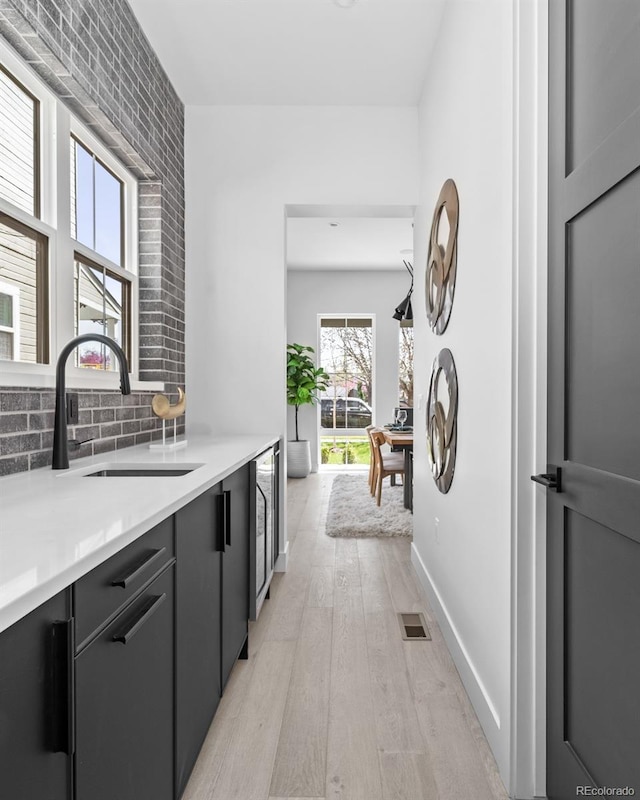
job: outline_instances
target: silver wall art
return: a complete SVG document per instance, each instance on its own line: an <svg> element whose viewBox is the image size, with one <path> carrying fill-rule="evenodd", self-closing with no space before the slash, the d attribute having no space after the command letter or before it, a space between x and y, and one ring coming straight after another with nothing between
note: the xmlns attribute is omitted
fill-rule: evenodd
<svg viewBox="0 0 640 800"><path fill-rule="evenodd" d="M428 321L431 329L438 335L443 334L448 324L454 299L457 265L457 240L459 213L459 201L456 183L451 179L447 179L443 185L435 207L432 221L426 271L426 305ZM448 224L448 234L444 235L444 217ZM446 237L446 244L442 243Z"/></svg>
<svg viewBox="0 0 640 800"><path fill-rule="evenodd" d="M452 352L448 349L442 349L435 359L433 364L428 397L426 423L428 456L433 478L439 491L445 494L449 491L453 478L456 460L458 392L457 374Z"/></svg>

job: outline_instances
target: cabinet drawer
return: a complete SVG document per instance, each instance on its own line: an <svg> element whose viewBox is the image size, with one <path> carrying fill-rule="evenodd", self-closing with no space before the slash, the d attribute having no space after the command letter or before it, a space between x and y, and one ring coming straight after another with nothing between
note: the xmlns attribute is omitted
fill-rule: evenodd
<svg viewBox="0 0 640 800"><path fill-rule="evenodd" d="M174 569L170 567L155 580L83 650L76 660L76 704L75 797L79 800L172 800L174 767Z"/></svg>
<svg viewBox="0 0 640 800"><path fill-rule="evenodd" d="M174 556L173 517L170 517L108 560L77 581L74 586L76 633L76 642L79 646L96 630L144 586Z"/></svg>

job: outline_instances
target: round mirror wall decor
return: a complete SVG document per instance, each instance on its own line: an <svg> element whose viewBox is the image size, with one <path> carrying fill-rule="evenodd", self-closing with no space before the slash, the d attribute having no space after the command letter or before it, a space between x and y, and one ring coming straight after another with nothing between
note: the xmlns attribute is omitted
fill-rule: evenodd
<svg viewBox="0 0 640 800"><path fill-rule="evenodd" d="M449 491L453 478L456 460L458 391L457 374L452 353L449 349L442 349L434 361L431 377L427 405L427 416L426 421L428 457L433 477L437 487L441 493L445 494Z"/></svg>
<svg viewBox="0 0 640 800"><path fill-rule="evenodd" d="M432 330L438 335L442 334L448 325L454 297L457 263L457 238L459 214L459 199L455 182L448 178L443 185L435 207L431 228L426 273L426 306L428 322Z"/></svg>

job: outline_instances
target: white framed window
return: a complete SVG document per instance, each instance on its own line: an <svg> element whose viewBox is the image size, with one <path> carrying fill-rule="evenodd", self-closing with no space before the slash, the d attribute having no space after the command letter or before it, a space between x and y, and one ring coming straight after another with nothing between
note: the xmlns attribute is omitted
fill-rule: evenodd
<svg viewBox="0 0 640 800"><path fill-rule="evenodd" d="M10 331L5 331L5 344L0 353L1 385L53 385L57 352L78 333L97 332L113 337L126 352L135 386L138 368L138 231L138 189L136 179L94 135L60 102L20 58L5 44L0 42L0 221L0 282L16 289L21 331L18 347L8 344ZM118 388L114 359L101 346L77 348L75 363L68 366L68 383L79 387ZM27 327L33 340L27 349ZM11 360L2 353L12 352Z"/></svg>

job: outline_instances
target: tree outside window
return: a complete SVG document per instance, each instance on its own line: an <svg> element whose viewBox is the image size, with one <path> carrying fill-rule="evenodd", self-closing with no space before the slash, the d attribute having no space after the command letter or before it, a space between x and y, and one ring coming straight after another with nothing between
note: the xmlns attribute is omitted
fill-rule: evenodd
<svg viewBox="0 0 640 800"><path fill-rule="evenodd" d="M413 374L414 352L414 329L411 327L399 327L399 406L413 407Z"/></svg>

